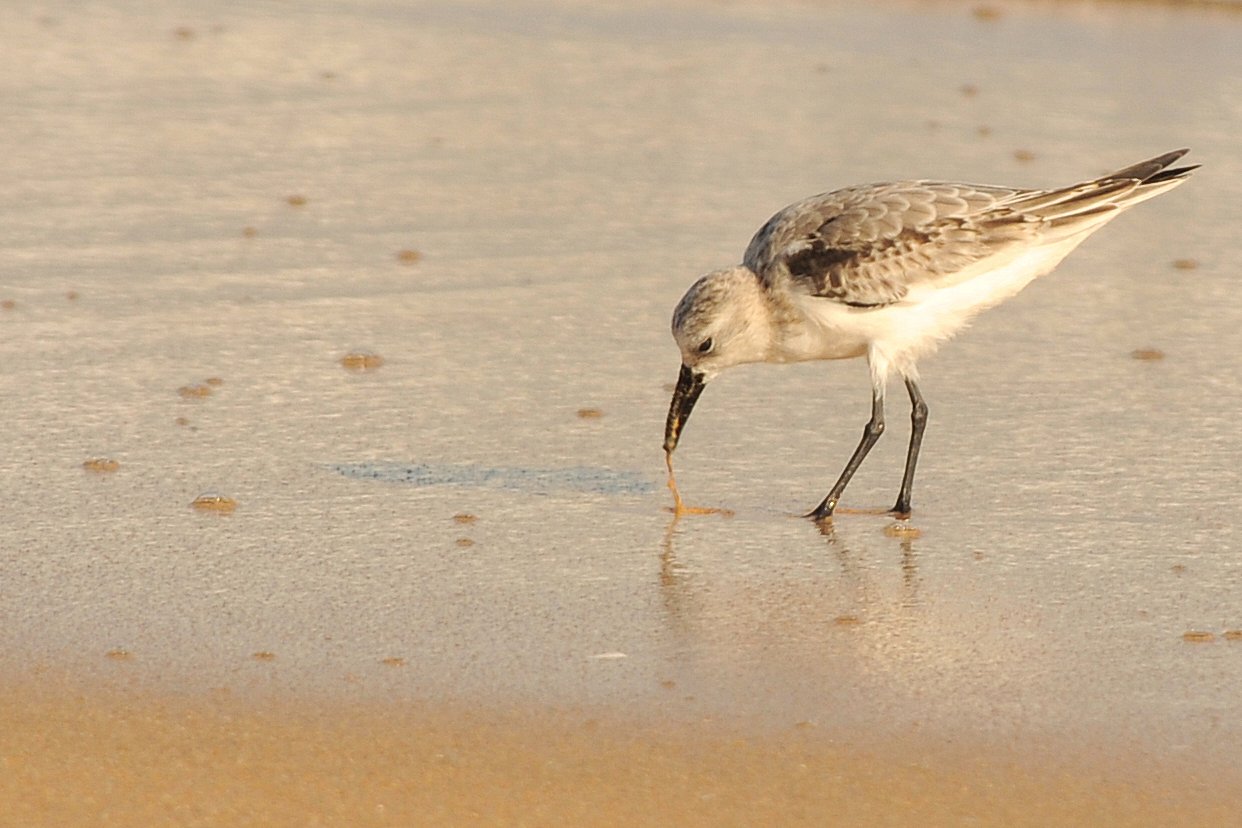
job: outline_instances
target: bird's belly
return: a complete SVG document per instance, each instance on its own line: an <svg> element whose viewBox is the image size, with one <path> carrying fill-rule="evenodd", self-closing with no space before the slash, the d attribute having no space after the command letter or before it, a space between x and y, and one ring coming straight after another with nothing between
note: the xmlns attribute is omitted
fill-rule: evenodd
<svg viewBox="0 0 1242 828"><path fill-rule="evenodd" d="M852 307L819 297L805 296L797 300L799 318L778 345L781 354L776 361L846 359L879 352L886 359L900 364L910 363L935 350L938 344L951 337L979 313L1014 296L1033 280L1053 269L1082 239L1076 239L1029 251L1001 265L982 266L976 274L963 273L959 281L946 286L918 285L899 303L873 308Z"/></svg>
<svg viewBox="0 0 1242 828"><path fill-rule="evenodd" d="M895 307L908 306L904 327L919 336L941 341L951 336L978 314L1015 296L1033 280L1053 270L1085 237L1076 237L1029 250L1000 265L985 260L977 265L978 272L972 274L966 271L963 276L948 286L928 287L911 293L906 301Z"/></svg>

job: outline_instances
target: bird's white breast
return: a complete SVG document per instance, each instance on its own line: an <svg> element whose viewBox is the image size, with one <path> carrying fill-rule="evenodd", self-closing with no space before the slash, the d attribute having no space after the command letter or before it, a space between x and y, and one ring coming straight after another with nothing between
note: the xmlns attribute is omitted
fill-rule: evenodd
<svg viewBox="0 0 1242 828"><path fill-rule="evenodd" d="M954 335L977 314L1014 296L1034 279L1052 270L1086 235L1080 235L1005 256L985 259L957 275L947 284L925 283L913 287L900 302L880 307L860 308L809 295L796 296L794 303L802 318L776 343L780 361L794 361L850 358L867 354L886 375L890 367L912 375L917 359L935 350L938 344Z"/></svg>

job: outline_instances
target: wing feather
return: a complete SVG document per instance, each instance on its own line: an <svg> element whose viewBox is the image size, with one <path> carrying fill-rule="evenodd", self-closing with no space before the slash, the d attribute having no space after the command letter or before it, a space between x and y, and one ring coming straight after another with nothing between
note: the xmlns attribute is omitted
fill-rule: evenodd
<svg viewBox="0 0 1242 828"><path fill-rule="evenodd" d="M948 276L1014 242L1023 241L1032 231L1024 217L997 205L1014 194L1012 189L920 181L870 185L818 196L795 204L773 217L752 240L743 261L769 285L787 280L793 288L855 307L878 306L900 301L912 285Z"/></svg>
<svg viewBox="0 0 1242 828"><path fill-rule="evenodd" d="M1195 167L1167 168L1187 151L1181 149L1122 169L1094 180L1057 189L1037 190L930 181L909 181L857 186L815 196L792 205L773 216L750 241L743 262L770 288L790 289L857 307L881 306L901 301L912 287L922 283L947 284L969 266L996 256L997 262L1021 247L1091 233L1116 213L1179 184Z"/></svg>

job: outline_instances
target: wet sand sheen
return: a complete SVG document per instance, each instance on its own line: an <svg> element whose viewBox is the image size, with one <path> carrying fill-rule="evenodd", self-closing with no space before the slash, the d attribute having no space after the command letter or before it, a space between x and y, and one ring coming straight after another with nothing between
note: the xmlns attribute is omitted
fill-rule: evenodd
<svg viewBox="0 0 1242 828"><path fill-rule="evenodd" d="M105 809L115 824L157 824L168 819L170 802L200 825L304 825L309 817L332 824L472 824L611 825L672 824L683 826L734 824L832 825L920 824L925 825L1225 825L1233 816L1224 789L1208 799L1191 797L1184 779L1170 773L1144 780L1138 770L1121 783L1088 770L1019 767L984 753L968 759L930 762L912 749L911 759L894 762L823 742L813 731L792 730L759 742L732 737L713 725L624 725L575 713L471 712L422 707L257 710L227 697L206 702L97 692L87 697L30 685L0 694L0 731L5 733L0 780L0 811L23 825L95 825Z"/></svg>

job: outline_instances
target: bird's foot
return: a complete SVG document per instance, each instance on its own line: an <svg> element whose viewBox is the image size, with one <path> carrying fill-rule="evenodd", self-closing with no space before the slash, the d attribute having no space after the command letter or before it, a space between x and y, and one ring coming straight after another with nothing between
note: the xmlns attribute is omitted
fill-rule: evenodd
<svg viewBox="0 0 1242 828"><path fill-rule="evenodd" d="M837 503L829 498L819 504L816 508L801 517L808 519L818 523L831 520Z"/></svg>
<svg viewBox="0 0 1242 828"><path fill-rule="evenodd" d="M875 508L864 508L838 507L821 515L818 509L798 517L809 519L817 522L824 521L830 521L834 515L886 516L890 515L899 520L904 520L910 517L910 511L900 512L895 509Z"/></svg>

